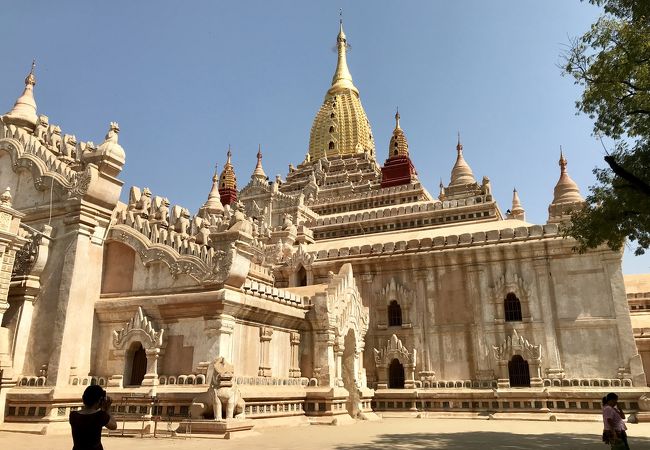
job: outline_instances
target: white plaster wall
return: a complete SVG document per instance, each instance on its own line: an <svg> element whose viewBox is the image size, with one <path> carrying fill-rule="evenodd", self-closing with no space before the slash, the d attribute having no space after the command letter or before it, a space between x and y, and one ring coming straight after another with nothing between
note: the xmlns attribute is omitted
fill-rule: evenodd
<svg viewBox="0 0 650 450"><path fill-rule="evenodd" d="M260 359L260 342L259 327L240 323L236 323L233 335L233 362L236 375L254 376L258 375ZM275 339L275 332L273 337Z"/></svg>

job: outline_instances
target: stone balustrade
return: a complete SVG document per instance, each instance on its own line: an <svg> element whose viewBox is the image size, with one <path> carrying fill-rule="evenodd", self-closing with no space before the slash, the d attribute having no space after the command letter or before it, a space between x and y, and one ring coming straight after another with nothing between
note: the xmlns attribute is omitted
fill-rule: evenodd
<svg viewBox="0 0 650 450"><path fill-rule="evenodd" d="M304 377L300 378L289 378L267 377L243 376L238 376L234 378L235 384L240 385L263 386L301 386L305 387L308 386L310 380Z"/></svg>
<svg viewBox="0 0 650 450"><path fill-rule="evenodd" d="M625 378L614 378L610 379L594 378L577 378L553 379L543 378L543 387L549 387L596 388L632 387L632 380ZM417 380L414 383L416 388L421 389L492 389L497 388L497 380Z"/></svg>
<svg viewBox="0 0 650 450"><path fill-rule="evenodd" d="M262 298L267 299L294 306L306 306L306 300L296 294L250 279L246 279L242 288L247 294Z"/></svg>
<svg viewBox="0 0 650 450"><path fill-rule="evenodd" d="M30 376L22 375L17 378L17 385L21 387L42 387L46 385L47 381L46 376Z"/></svg>
<svg viewBox="0 0 650 450"><path fill-rule="evenodd" d="M159 385L206 385L206 378L204 374L189 374L187 375L180 375L176 376L170 375L159 375Z"/></svg>
<svg viewBox="0 0 650 450"><path fill-rule="evenodd" d="M320 250L317 254L318 261L358 255L363 256L376 256L432 250L438 250L500 243L521 241L531 239L537 239L561 237L557 224L547 224L545 225L534 225L527 227L508 228L455 235L427 237L405 241L401 240L357 246L336 248L327 250Z"/></svg>

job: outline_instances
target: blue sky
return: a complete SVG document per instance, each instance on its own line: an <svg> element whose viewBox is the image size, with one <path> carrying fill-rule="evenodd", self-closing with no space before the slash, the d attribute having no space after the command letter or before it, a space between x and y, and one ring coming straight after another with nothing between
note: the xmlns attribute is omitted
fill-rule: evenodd
<svg viewBox="0 0 650 450"><path fill-rule="evenodd" d="M348 62L375 136L380 163L384 161L394 121L395 106L399 106L413 161L424 184L436 196L440 177L447 183L455 157L456 132L460 130L467 160L477 177L489 176L502 211L510 207L512 188L516 185L530 222L544 223L557 179L560 144L565 150L569 171L584 193L595 180L591 170L602 163L602 145L591 136L591 121L584 116L576 116L574 103L581 91L556 67L569 37L583 33L600 13L598 8L577 0L513 1L351 1L257 1L219 2L116 1L106 2L71 1L51 3L26 1L4 4L0 19L0 35L4 44L0 78L0 109L9 110L20 92L32 58L37 58L36 98L39 111L79 139L101 142L111 120L120 122L120 141L127 153L123 198L134 183L195 211L208 195L214 163L222 166L230 143L240 187L246 184L253 169L258 144L262 145L265 169L268 175L286 174L289 163L298 164L307 152L311 123L329 85L337 61L334 49L340 6L344 11L345 32L352 47ZM650 256L636 257L627 254L624 263L624 273L650 272Z"/></svg>

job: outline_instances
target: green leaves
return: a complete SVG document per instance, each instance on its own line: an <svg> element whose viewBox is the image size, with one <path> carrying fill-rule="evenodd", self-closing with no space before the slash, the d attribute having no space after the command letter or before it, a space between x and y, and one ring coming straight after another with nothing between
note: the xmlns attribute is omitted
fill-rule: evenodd
<svg viewBox="0 0 650 450"><path fill-rule="evenodd" d="M594 134L611 138L616 142L614 151L606 157L607 167L594 169L598 183L590 188L586 207L572 216L572 222L565 232L578 240L580 252L606 243L611 249L620 249L627 239L636 243L635 254L641 254L650 247L650 24L650 3L646 0L590 0L590 2L604 7L606 13L581 37L572 41L565 58L564 73L573 76L576 83L585 87L582 96L576 103L577 109L594 120Z"/></svg>

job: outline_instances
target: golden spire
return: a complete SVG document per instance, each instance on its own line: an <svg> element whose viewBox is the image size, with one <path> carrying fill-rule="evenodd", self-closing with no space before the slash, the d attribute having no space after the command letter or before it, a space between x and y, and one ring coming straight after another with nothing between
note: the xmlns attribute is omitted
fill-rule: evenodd
<svg viewBox="0 0 650 450"><path fill-rule="evenodd" d="M334 94L342 91L351 90L358 95L359 93L358 89L354 86L351 74L348 68L346 59L347 47L347 41L346 36L343 30L343 22L341 17L339 31L337 38L337 49L338 55L337 66L332 81L332 85L327 94Z"/></svg>
<svg viewBox="0 0 650 450"><path fill-rule="evenodd" d="M458 132L458 139L456 148L457 150L457 159L455 164L452 170L450 186L457 185L461 185L468 184L476 182L471 169L467 163L464 159L463 154L463 146L461 142L460 136L460 132Z"/></svg>
<svg viewBox="0 0 650 450"><path fill-rule="evenodd" d="M338 61L332 83L314 120L310 134L309 149L310 161L314 162L322 158L340 155L369 154L374 160L375 152L375 144L369 121L361 103L358 90L354 85L346 61L347 42L341 20L337 39Z"/></svg>
<svg viewBox="0 0 650 450"><path fill-rule="evenodd" d="M256 166L252 175L253 178L260 178L264 180L268 179L267 178L262 166L262 160L261 143L258 147L257 158L257 162Z"/></svg>
<svg viewBox="0 0 650 450"><path fill-rule="evenodd" d="M400 126L400 116L398 108L395 115L395 120L396 122L394 131L390 141L389 148L389 158L393 157L402 156L409 156L408 147L408 143L405 134Z"/></svg>
<svg viewBox="0 0 650 450"><path fill-rule="evenodd" d="M7 123L12 123L23 128L33 130L35 127L38 120L36 105L33 94L33 89L36 83L36 79L34 74L35 66L35 60L33 60L30 72L25 79L25 88L21 96L16 101L12 110L5 115L4 118Z"/></svg>
<svg viewBox="0 0 650 450"><path fill-rule="evenodd" d="M224 163L224 168L219 178L219 189L237 189L236 182L236 178L233 166L231 162L231 157L232 155L230 145L227 154L227 160L225 164Z"/></svg>

